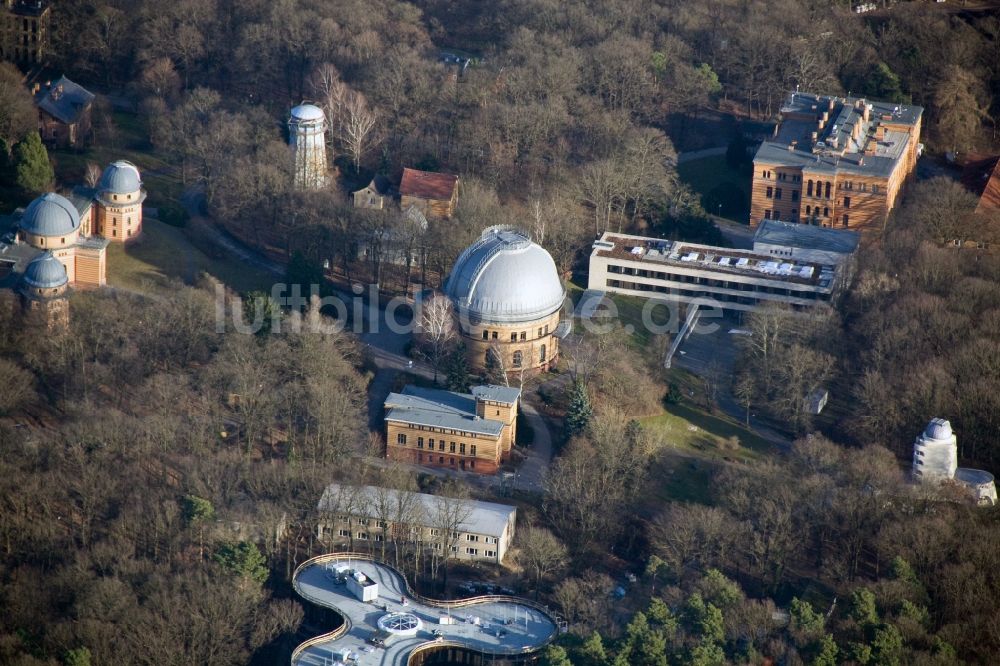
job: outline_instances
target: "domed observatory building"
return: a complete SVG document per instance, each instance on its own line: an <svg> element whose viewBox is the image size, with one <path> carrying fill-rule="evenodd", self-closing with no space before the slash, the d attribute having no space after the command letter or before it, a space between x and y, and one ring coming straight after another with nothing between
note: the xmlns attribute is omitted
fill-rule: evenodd
<svg viewBox="0 0 1000 666"><path fill-rule="evenodd" d="M142 232L142 206L147 194L143 190L138 168L129 162L120 159L108 166L103 172L95 193L97 204L95 225L92 233L117 242L124 242L136 237Z"/></svg>
<svg viewBox="0 0 1000 666"><path fill-rule="evenodd" d="M325 116L323 110L312 104L302 104L291 109L288 122L289 136L289 143L293 151L294 167L294 185L296 189L322 189L327 183L327 162L325 132Z"/></svg>
<svg viewBox="0 0 1000 666"><path fill-rule="evenodd" d="M51 251L46 251L28 263L18 288L23 310L28 318L38 317L40 322L50 329L58 328L65 329L69 320L68 303L65 296L70 282L65 267L54 255Z"/></svg>
<svg viewBox="0 0 1000 666"><path fill-rule="evenodd" d="M525 232L511 227L497 226L485 229L480 238L460 255L445 285L445 292L456 308L461 332L467 348L470 364L474 369L485 370L491 356L493 366L505 372L546 371L559 354L557 333L565 292L552 257Z"/></svg>
<svg viewBox="0 0 1000 666"><path fill-rule="evenodd" d="M2 254L16 261L20 258L25 266L41 252L50 251L56 260L63 264L70 283L93 286L103 286L106 281L106 255L107 240L90 234L91 207L88 201L79 206L57 193L46 193L32 201L25 210L18 224L15 244L3 250ZM81 207L85 213L81 216Z"/></svg>
<svg viewBox="0 0 1000 666"><path fill-rule="evenodd" d="M957 463L957 438L953 432L949 421L935 417L929 423L924 432L918 436L914 444L913 465L913 475L915 480L922 483L935 482L939 483L952 481L964 487L970 494L972 501L981 506L994 506L997 502L997 494L994 477L989 471L967 468L958 468Z"/></svg>
<svg viewBox="0 0 1000 666"><path fill-rule="evenodd" d="M922 481L941 480L954 478L957 467L957 438L953 433L949 421L935 417L929 423L924 432L919 435L914 443L913 462L913 475L916 480Z"/></svg>

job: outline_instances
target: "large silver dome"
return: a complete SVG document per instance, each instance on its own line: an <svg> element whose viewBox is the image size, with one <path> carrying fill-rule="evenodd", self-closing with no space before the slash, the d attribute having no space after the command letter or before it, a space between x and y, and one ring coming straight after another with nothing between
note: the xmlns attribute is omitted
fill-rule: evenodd
<svg viewBox="0 0 1000 666"><path fill-rule="evenodd" d="M109 192L115 194L129 194L139 191L141 186L141 180L139 172L136 166L126 160L118 160L109 165L103 172L97 189L102 192Z"/></svg>
<svg viewBox="0 0 1000 666"><path fill-rule="evenodd" d="M477 322L514 323L531 321L547 316L560 309L566 296L554 262L548 252L533 242L525 232L510 227L498 226L485 229L480 238L460 255L445 285L445 292L455 303L460 313Z"/></svg>
<svg viewBox="0 0 1000 666"><path fill-rule="evenodd" d="M34 259L27 265L23 278L25 283L32 287L45 289L61 287L69 282L65 266L55 257L51 251L47 251Z"/></svg>
<svg viewBox="0 0 1000 666"><path fill-rule="evenodd" d="M70 234L80 226L79 213L73 204L61 195L54 193L46 193L32 201L27 207L19 224L20 228L25 232L39 236L62 236Z"/></svg>

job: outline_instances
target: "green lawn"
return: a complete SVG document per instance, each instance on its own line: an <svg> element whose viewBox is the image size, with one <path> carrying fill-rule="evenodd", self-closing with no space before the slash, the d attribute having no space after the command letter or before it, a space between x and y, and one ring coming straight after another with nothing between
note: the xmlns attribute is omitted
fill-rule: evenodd
<svg viewBox="0 0 1000 666"><path fill-rule="evenodd" d="M663 414L643 419L642 423L651 432L660 439L665 447L671 447L700 457L740 461L759 459L773 450L769 442L723 414L713 415L684 404L668 405Z"/></svg>
<svg viewBox="0 0 1000 666"><path fill-rule="evenodd" d="M606 298L614 302L617 312L616 320L630 333L633 346L644 349L650 344L655 332L650 330L643 322L642 312L650 299L641 297L607 293ZM670 314L664 306L658 305L649 310L649 317L653 324L658 327L666 326L670 319ZM567 282L566 287L568 295L576 307L583 292L584 288L572 282ZM676 326L667 329L671 335L679 329L682 322L678 322ZM682 318L685 313L681 312L677 315Z"/></svg>
<svg viewBox="0 0 1000 666"><path fill-rule="evenodd" d="M713 504L711 479L718 469L720 463L695 457L679 455L671 452L662 452L651 466L650 473L646 483L646 491L643 495L645 508L649 513L657 513L666 502L690 502L708 505Z"/></svg>
<svg viewBox="0 0 1000 666"><path fill-rule="evenodd" d="M690 186L701 195L703 206L708 213L746 224L749 218L751 174L734 170L728 164L724 154L685 162L678 165L678 173L680 180Z"/></svg>
<svg viewBox="0 0 1000 666"><path fill-rule="evenodd" d="M203 271L212 275L236 291L242 293L255 290L269 290L274 280L270 275L249 267L244 263L234 259L211 259L192 245L183 230L152 219L146 219L143 223L143 232L141 237L126 245L115 243L109 246L107 272L109 285L144 293L156 293L169 287L170 282L177 279L190 283L196 280Z"/></svg>

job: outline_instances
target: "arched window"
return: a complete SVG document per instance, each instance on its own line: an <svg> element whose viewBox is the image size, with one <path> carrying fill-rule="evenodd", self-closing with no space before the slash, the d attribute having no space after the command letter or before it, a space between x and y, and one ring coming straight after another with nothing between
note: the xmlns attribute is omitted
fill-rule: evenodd
<svg viewBox="0 0 1000 666"><path fill-rule="evenodd" d="M546 362L546 345L542 344L540 348L539 362L542 363Z"/></svg>
<svg viewBox="0 0 1000 666"><path fill-rule="evenodd" d="M514 352L512 360L513 364L513 367L518 368L522 367L523 359L523 353L519 350Z"/></svg>
<svg viewBox="0 0 1000 666"><path fill-rule="evenodd" d="M812 179L809 179L807 185L807 190L808 196L812 196L813 194L813 189L814 183Z"/></svg>

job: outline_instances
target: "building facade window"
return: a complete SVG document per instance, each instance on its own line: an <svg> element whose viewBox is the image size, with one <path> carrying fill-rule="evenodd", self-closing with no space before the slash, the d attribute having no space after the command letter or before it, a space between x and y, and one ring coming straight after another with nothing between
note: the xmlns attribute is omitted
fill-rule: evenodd
<svg viewBox="0 0 1000 666"><path fill-rule="evenodd" d="M513 366L516 368L521 368L523 361L523 353L519 350L513 353Z"/></svg>
<svg viewBox="0 0 1000 666"><path fill-rule="evenodd" d="M477 445L473 443L470 447L470 454L474 456L477 454Z"/></svg>
<svg viewBox="0 0 1000 666"><path fill-rule="evenodd" d="M423 449L424 447L424 438L422 437L418 437L417 442L417 448L419 449Z"/></svg>
<svg viewBox="0 0 1000 666"><path fill-rule="evenodd" d="M498 332L496 331L492 331L491 337L493 340L497 340L498 338Z"/></svg>
<svg viewBox="0 0 1000 666"><path fill-rule="evenodd" d="M540 347L539 362L543 364L546 360L546 345L542 344Z"/></svg>
<svg viewBox="0 0 1000 666"><path fill-rule="evenodd" d="M844 197L844 206L845 210L850 208L851 201L850 197Z"/></svg>
<svg viewBox="0 0 1000 666"><path fill-rule="evenodd" d="M400 432L397 436L397 444L401 445L405 445L407 442L407 438L406 434Z"/></svg>
<svg viewBox="0 0 1000 666"><path fill-rule="evenodd" d="M775 192L774 197L776 200L780 200L782 197L782 188L776 188Z"/></svg>
<svg viewBox="0 0 1000 666"><path fill-rule="evenodd" d="M766 198L773 198L773 188L769 186L766 189Z"/></svg>
<svg viewBox="0 0 1000 666"><path fill-rule="evenodd" d="M846 227L849 225L849 218L848 214L844 214L843 217L842 222L843 220L843 226Z"/></svg>
<svg viewBox="0 0 1000 666"><path fill-rule="evenodd" d="M456 442L452 441L450 444L449 452L451 453L455 453L456 451Z"/></svg>
<svg viewBox="0 0 1000 666"><path fill-rule="evenodd" d="M489 333L487 330L483 330L482 335L482 339L484 340L488 340L489 338Z"/></svg>
<svg viewBox="0 0 1000 666"><path fill-rule="evenodd" d="M488 550L485 551L485 556L488 557L493 558L491 557L496 557L496 551Z"/></svg>

